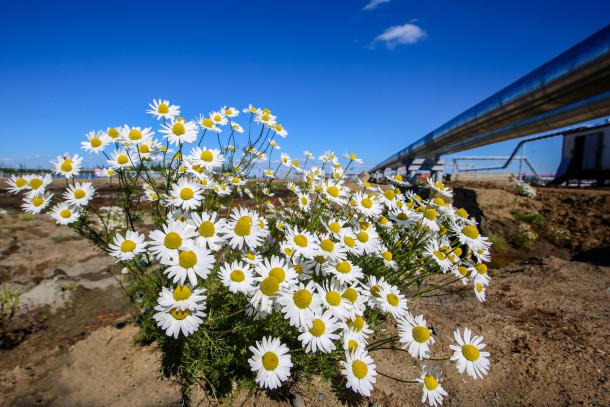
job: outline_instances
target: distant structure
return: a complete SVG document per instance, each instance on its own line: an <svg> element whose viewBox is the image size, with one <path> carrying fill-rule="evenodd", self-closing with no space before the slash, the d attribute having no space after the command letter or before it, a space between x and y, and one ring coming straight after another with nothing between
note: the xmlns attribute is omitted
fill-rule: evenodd
<svg viewBox="0 0 610 407"><path fill-rule="evenodd" d="M606 124L601 126L597 126L564 135L562 151L562 158L553 183L556 184L566 183L573 179L579 179L596 180L597 185L603 186L606 180L610 180L610 124Z"/></svg>
<svg viewBox="0 0 610 407"><path fill-rule="evenodd" d="M499 142L557 129L610 115L610 24L588 38L511 84L375 166L369 171L377 180L397 172L405 172L411 181L419 171L430 171L434 181L442 181L444 166L443 155L467 150ZM566 169L574 167L566 164ZM567 139L564 142L564 155ZM581 171L572 173L585 174Z"/></svg>

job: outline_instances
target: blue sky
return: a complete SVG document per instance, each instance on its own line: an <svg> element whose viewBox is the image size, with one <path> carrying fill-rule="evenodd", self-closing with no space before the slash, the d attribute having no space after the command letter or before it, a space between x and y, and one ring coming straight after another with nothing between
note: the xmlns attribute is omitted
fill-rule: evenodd
<svg viewBox="0 0 610 407"><path fill-rule="evenodd" d="M152 98L163 98L181 106L187 119L228 104L243 108L249 104L270 108L289 132L281 150L297 156L307 149L318 154L327 149L355 152L372 166L608 24L610 12L608 0L503 2L431 0L352 1L313 1L303 2L279 1L238 2L178 1L4 2L0 22L0 109L5 117L0 132L0 158L6 164L46 165L48 159L66 152L77 153L86 132L121 124L155 126L158 122L144 112ZM528 146L527 152L542 172L554 172L559 158L559 139ZM517 141L513 141L463 153L508 155Z"/></svg>

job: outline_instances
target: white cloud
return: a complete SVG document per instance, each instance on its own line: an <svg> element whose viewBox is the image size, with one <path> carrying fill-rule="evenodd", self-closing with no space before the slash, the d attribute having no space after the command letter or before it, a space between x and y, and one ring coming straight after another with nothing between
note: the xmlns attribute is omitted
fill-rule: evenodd
<svg viewBox="0 0 610 407"><path fill-rule="evenodd" d="M373 40L373 43L383 42L390 50L399 45L407 45L414 44L426 38L427 37L427 33L417 25L411 23L407 23L400 26L393 26L387 29Z"/></svg>
<svg viewBox="0 0 610 407"><path fill-rule="evenodd" d="M372 10L376 8L381 4L386 3L388 3L392 0L370 0L370 2L362 9L365 10Z"/></svg>

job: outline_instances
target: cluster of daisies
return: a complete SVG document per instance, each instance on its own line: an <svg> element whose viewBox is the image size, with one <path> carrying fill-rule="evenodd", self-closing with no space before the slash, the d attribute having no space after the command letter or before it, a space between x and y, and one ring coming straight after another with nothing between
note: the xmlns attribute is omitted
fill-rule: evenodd
<svg viewBox="0 0 610 407"><path fill-rule="evenodd" d="M408 184L398 175L387 188L361 181L348 183L343 175L352 164L362 162L355 154L336 155L329 151L317 158L306 151L303 161L282 152L274 170L270 154L280 148L275 136L285 137L288 133L268 109L226 107L188 121L180 116L180 107L163 100L154 100L148 112L161 121L162 140L155 139L152 128L121 126L87 134L82 146L88 152L107 156L107 175L138 180L155 213L164 213L160 228L145 234L128 225L103 248L126 268L136 264L154 265L166 277L167 285L158 294L153 318L168 337L190 336L204 325L209 311L204 283L214 280L224 286L228 295L240 296L248 305L243 314L257 322L279 313L286 325L286 337L255 338L248 361L259 386L273 390L289 379L293 365L286 339L296 338L306 353L341 353L340 371L346 378L346 386L363 395L370 396L377 374L376 365L368 349L376 337L367 317L373 312L384 315L396 326L396 341L414 358L422 361L422 375L416 380L423 385L423 401L437 406L446 395L438 369L428 363L436 341L423 316L412 314L409 307L409 281L435 274L446 274L455 281L471 286L476 298L483 302L490 280L485 263L490 261L490 241L479 233L475 220L463 209L452 206L452 191L440 183L428 182L429 198L403 190ZM95 190L91 184L74 182L83 158L66 155L53 162L53 172L73 181L50 214L61 224L71 224L83 216L81 208L87 208ZM489 355L481 338L468 330L455 330L452 359L459 370L475 378L483 378L489 368ZM53 195L44 191L52 176L31 175L9 179L11 192L25 191L24 211L39 213L48 205ZM271 187L281 167L301 178L301 182L287 184L292 194L287 201L274 197ZM254 165L267 161L266 182L248 182L248 176ZM248 116L247 121L260 126L259 132L245 134L236 120L241 112ZM227 142L214 147L207 145L207 132L218 134L226 130ZM155 177L147 168L153 161L163 166L162 177ZM253 198L242 205L232 205L234 196Z"/></svg>

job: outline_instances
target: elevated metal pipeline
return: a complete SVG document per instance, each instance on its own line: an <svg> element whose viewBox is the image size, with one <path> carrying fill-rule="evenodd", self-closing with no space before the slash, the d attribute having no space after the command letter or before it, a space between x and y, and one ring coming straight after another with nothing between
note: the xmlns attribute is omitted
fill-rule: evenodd
<svg viewBox="0 0 610 407"><path fill-rule="evenodd" d="M437 156L449 150L453 152L465 149L455 150L449 147L476 137L479 142L470 145L476 147L493 143L497 141L483 136L497 130L576 103L610 90L610 24L583 41L476 105L377 165L369 171L374 171L397 166L409 158L432 156ZM527 134L522 133L509 138L520 137ZM549 129L576 123L570 122ZM602 114L592 119L606 115Z"/></svg>

